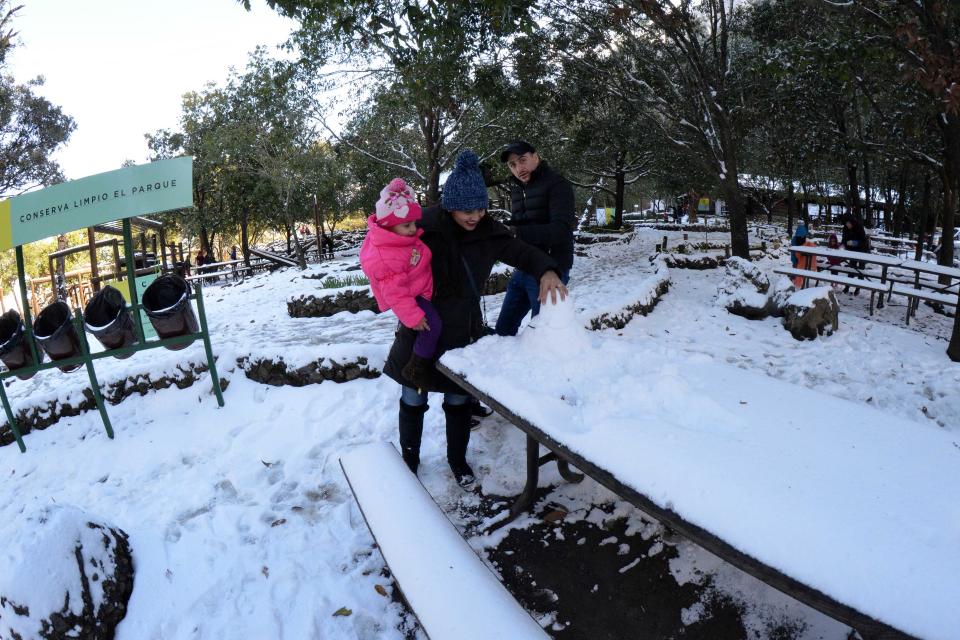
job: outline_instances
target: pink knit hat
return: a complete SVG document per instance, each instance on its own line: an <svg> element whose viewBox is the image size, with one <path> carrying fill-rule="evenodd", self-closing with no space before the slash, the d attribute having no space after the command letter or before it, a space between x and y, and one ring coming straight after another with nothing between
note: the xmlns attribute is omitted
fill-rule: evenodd
<svg viewBox="0 0 960 640"><path fill-rule="evenodd" d="M403 179L395 178L380 192L380 198L377 202L375 208L376 223L380 226L386 228L412 221L420 220L422 213L421 207L417 202L415 193Z"/></svg>

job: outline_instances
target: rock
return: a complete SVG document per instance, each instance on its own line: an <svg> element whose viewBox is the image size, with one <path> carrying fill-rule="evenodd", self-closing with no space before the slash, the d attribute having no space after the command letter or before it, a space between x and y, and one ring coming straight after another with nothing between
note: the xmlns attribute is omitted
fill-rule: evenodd
<svg viewBox="0 0 960 640"><path fill-rule="evenodd" d="M493 295L505 292L509 281L513 274L513 271L503 271L492 273L485 283L482 291L482 295Z"/></svg>
<svg viewBox="0 0 960 640"><path fill-rule="evenodd" d="M124 617L133 587L134 569L127 535L122 530L74 507L54 505L30 510L13 525L7 525L3 537L6 547L0 558L0 638L23 638L105 640L113 638L117 626Z"/></svg>
<svg viewBox="0 0 960 640"><path fill-rule="evenodd" d="M828 336L838 329L839 323L838 317L839 311L839 306L834 293L831 287L816 287L799 291L790 296L783 309L783 325L796 340L813 339L825 332Z"/></svg>
<svg viewBox="0 0 960 640"><path fill-rule="evenodd" d="M769 278L760 268L748 261L738 257L731 257L726 260L726 273L718 289L717 304L724 307L728 312L750 319L762 319L770 315L771 307L768 292L770 285Z"/></svg>
<svg viewBox="0 0 960 640"><path fill-rule="evenodd" d="M770 295L770 304L769 302L770 315L778 318L783 316L783 310L786 305L788 299L795 293L796 289L791 279L784 276L776 281L774 288Z"/></svg>

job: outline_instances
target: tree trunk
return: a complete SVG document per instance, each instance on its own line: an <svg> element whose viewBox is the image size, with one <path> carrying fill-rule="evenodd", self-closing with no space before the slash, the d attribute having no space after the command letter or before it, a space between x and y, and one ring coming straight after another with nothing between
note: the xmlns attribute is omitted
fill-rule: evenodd
<svg viewBox="0 0 960 640"><path fill-rule="evenodd" d="M205 226L200 226L200 249L204 251L205 254L209 253L209 248L210 246L208 232Z"/></svg>
<svg viewBox="0 0 960 640"><path fill-rule="evenodd" d="M249 214L249 208L243 207L240 219L241 241L241 251L243 255L245 266L250 267L250 258L248 236Z"/></svg>
<svg viewBox="0 0 960 640"><path fill-rule="evenodd" d="M855 161L848 159L846 165L848 181L847 204L848 210L852 216L862 221L862 217L860 212L859 193L859 186L857 180L857 165Z"/></svg>
<svg viewBox="0 0 960 640"><path fill-rule="evenodd" d="M921 205L921 212L918 229L917 242L915 254L915 259L919 261L922 258L927 230L927 223L929 215L931 192L931 177L929 172L926 172L924 180L924 187Z"/></svg>
<svg viewBox="0 0 960 640"><path fill-rule="evenodd" d="M864 187L865 193L865 218L868 222L868 226L874 226L874 215L872 196L872 183L869 163L866 157L863 157L863 164Z"/></svg>
<svg viewBox="0 0 960 640"><path fill-rule="evenodd" d="M747 221L743 198L739 189L736 167L727 167L732 170L725 177L721 184L723 195L728 207L731 241L731 251L733 255L750 260Z"/></svg>
<svg viewBox="0 0 960 640"><path fill-rule="evenodd" d="M900 172L897 197L893 212L893 223L894 233L898 236L902 235L906 216L906 207L905 207L908 176L908 165L904 162Z"/></svg>
<svg viewBox="0 0 960 640"><path fill-rule="evenodd" d="M793 236L794 203L795 202L793 181L791 177L788 181L787 197L788 227L787 226L788 235Z"/></svg>
<svg viewBox="0 0 960 640"><path fill-rule="evenodd" d="M942 224L941 245L938 256L938 264L952 267L953 257L954 213L956 209L956 182L944 172L943 187L941 207L941 220ZM950 278L940 277L941 283L946 283Z"/></svg>
<svg viewBox="0 0 960 640"><path fill-rule="evenodd" d="M56 297L62 300L69 301L68 294L68 289L66 284L65 265L65 257L58 257L56 260ZM65 234L60 234L57 238L57 250L59 251L68 248L68 242Z"/></svg>
<svg viewBox="0 0 960 640"><path fill-rule="evenodd" d="M623 224L624 199L625 187L625 173L618 169L615 174L615 179L616 183L615 190L615 205L614 228L621 229Z"/></svg>
<svg viewBox="0 0 960 640"><path fill-rule="evenodd" d="M427 190L426 197L428 205L440 203L440 194L439 179L441 171L439 159L440 144L439 119L435 110L426 110L419 113L420 127L427 159Z"/></svg>
<svg viewBox="0 0 960 640"><path fill-rule="evenodd" d="M296 228L296 224L294 222L291 227L293 243L296 257L296 261L300 269L306 269L307 267L305 254L299 238L299 234ZM289 247L289 240L288 245Z"/></svg>

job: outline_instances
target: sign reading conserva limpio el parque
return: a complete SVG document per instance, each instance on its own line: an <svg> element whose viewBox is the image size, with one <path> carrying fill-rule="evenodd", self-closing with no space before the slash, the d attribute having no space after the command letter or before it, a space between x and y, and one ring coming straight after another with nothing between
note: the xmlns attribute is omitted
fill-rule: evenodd
<svg viewBox="0 0 960 640"><path fill-rule="evenodd" d="M0 251L45 238L111 221L192 206L192 157L184 156L111 171L48 187L0 202Z"/></svg>

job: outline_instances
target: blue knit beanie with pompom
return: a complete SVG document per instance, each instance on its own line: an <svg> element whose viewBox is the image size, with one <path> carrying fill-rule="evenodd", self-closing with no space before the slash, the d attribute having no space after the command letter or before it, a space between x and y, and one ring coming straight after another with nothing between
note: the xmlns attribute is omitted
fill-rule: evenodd
<svg viewBox="0 0 960 640"><path fill-rule="evenodd" d="M466 149L458 156L453 170L447 179L443 187L442 198L442 207L448 211L470 211L478 209L486 209L488 205L488 192L480 169L478 156L471 149Z"/></svg>

